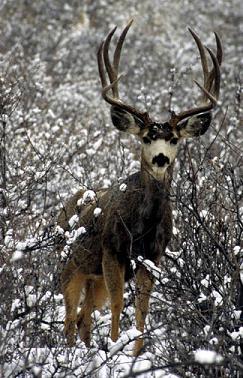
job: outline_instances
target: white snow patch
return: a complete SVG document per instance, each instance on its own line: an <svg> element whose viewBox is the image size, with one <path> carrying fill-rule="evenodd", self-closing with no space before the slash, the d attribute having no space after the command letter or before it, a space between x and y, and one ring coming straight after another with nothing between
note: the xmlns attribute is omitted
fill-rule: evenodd
<svg viewBox="0 0 243 378"><path fill-rule="evenodd" d="M87 232L86 231L85 227L82 226L78 228L79 229L73 230L73 231L69 233L70 232L66 231L65 234L67 241L67 245L73 244L76 240L76 239L82 235L83 235Z"/></svg>
<svg viewBox="0 0 243 378"><path fill-rule="evenodd" d="M240 327L238 331L234 331L228 334L231 336L232 340L240 340L238 339L243 338L243 327Z"/></svg>
<svg viewBox="0 0 243 378"><path fill-rule="evenodd" d="M97 217L102 213L102 209L98 207L95 208L93 213L95 217Z"/></svg>
<svg viewBox="0 0 243 378"><path fill-rule="evenodd" d="M223 361L223 357L219 354L214 351L208 350L199 349L195 351L194 350L194 355L195 361L200 363L201 364L209 364L220 363Z"/></svg>
<svg viewBox="0 0 243 378"><path fill-rule="evenodd" d="M199 296L198 301L200 303L206 300L207 300L207 298L205 294L201 292Z"/></svg>
<svg viewBox="0 0 243 378"><path fill-rule="evenodd" d="M111 185L111 180L109 179L103 179L103 187L105 188L109 188Z"/></svg>
<svg viewBox="0 0 243 378"><path fill-rule="evenodd" d="M70 227L72 228L76 226L75 225L78 223L79 219L79 218L77 214L74 215L70 218L68 222Z"/></svg>
<svg viewBox="0 0 243 378"><path fill-rule="evenodd" d="M124 183L122 183L119 188L120 191L125 192L127 188L127 185Z"/></svg>
<svg viewBox="0 0 243 378"><path fill-rule="evenodd" d="M159 280L161 277L162 279L162 273L161 269L156 266L152 261L148 259L144 259L142 256L138 256L138 261L142 263L146 268L147 270L151 272L154 277Z"/></svg>
<svg viewBox="0 0 243 378"><path fill-rule="evenodd" d="M12 303L11 308L11 312L13 312L17 309L21 307L21 300L19 299L15 299Z"/></svg>
<svg viewBox="0 0 243 378"><path fill-rule="evenodd" d="M210 213L206 210L201 210L200 212L200 216L205 219L207 219L209 214Z"/></svg>
<svg viewBox="0 0 243 378"><path fill-rule="evenodd" d="M209 332L211 327L208 325L206 325L203 329L206 336L207 336Z"/></svg>
<svg viewBox="0 0 243 378"><path fill-rule="evenodd" d="M233 249L233 253L236 255L238 255L241 250L241 247L239 246L235 246Z"/></svg>
<svg viewBox="0 0 243 378"><path fill-rule="evenodd" d="M24 256L23 252L21 250L17 250L12 254L12 258L11 256L10 262L14 262L19 260L23 258Z"/></svg>
<svg viewBox="0 0 243 378"><path fill-rule="evenodd" d="M135 270L136 268L136 262L133 258L131 261L131 263L132 269Z"/></svg>
<svg viewBox="0 0 243 378"><path fill-rule="evenodd" d="M234 310L234 314L232 318L234 318L238 320L240 319L241 314L241 310Z"/></svg>
<svg viewBox="0 0 243 378"><path fill-rule="evenodd" d="M63 228L58 225L55 227L55 231L57 235L64 235L65 232Z"/></svg>
<svg viewBox="0 0 243 378"><path fill-rule="evenodd" d="M18 242L16 246L16 249L19 251L21 251L25 249L26 247L26 242Z"/></svg>
<svg viewBox="0 0 243 378"><path fill-rule="evenodd" d="M172 231L173 235L175 235L179 234L179 230L174 226L173 225L173 230Z"/></svg>
<svg viewBox="0 0 243 378"><path fill-rule="evenodd" d="M43 369L39 366L33 366L32 369L31 369L34 375L35 376L39 376L41 374L42 370Z"/></svg>
<svg viewBox="0 0 243 378"><path fill-rule="evenodd" d="M88 204L94 202L96 198L96 193L92 190L86 190L83 194L82 198L77 201L77 205L79 206Z"/></svg>
<svg viewBox="0 0 243 378"><path fill-rule="evenodd" d="M125 346L131 342L136 340L140 335L141 337L141 332L136 329L137 328L132 328L121 335L117 342L113 343L112 341L109 348L110 354L112 356L115 354L117 354L117 352L122 350Z"/></svg>
<svg viewBox="0 0 243 378"><path fill-rule="evenodd" d="M221 305L223 303L223 299L220 293L215 290L212 291L212 297L213 295L214 299L215 306Z"/></svg>
<svg viewBox="0 0 243 378"><path fill-rule="evenodd" d="M201 283L204 287L208 288L210 280L209 277L209 275L207 275L203 280L202 278Z"/></svg>
<svg viewBox="0 0 243 378"><path fill-rule="evenodd" d="M10 229L6 232L5 240L4 238L4 243L6 246L10 248L14 246L13 231L14 230Z"/></svg>

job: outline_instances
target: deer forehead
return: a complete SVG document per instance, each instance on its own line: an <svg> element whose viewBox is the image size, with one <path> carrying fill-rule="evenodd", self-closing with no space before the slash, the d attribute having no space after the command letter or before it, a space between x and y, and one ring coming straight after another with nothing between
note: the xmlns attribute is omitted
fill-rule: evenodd
<svg viewBox="0 0 243 378"><path fill-rule="evenodd" d="M166 141L163 139L158 139L153 141L153 140L148 144L144 144L143 147L143 155L148 163L159 167L163 167L173 162L176 156L177 149L177 145L173 144L170 143L170 141Z"/></svg>

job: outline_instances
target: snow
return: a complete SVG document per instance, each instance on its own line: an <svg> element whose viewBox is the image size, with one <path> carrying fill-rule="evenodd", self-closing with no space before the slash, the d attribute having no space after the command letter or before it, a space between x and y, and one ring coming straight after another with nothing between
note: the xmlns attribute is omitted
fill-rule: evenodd
<svg viewBox="0 0 243 378"><path fill-rule="evenodd" d="M74 230L73 230L70 232L66 231L65 233L66 241L67 245L70 245L74 243L78 238L86 233L86 231L85 227L82 226L78 228Z"/></svg>
<svg viewBox="0 0 243 378"><path fill-rule="evenodd" d="M70 218L68 222L70 227L71 227L71 229L75 227L79 220L79 218L77 214L74 215Z"/></svg>
<svg viewBox="0 0 243 378"><path fill-rule="evenodd" d="M161 269L156 266L155 263L148 259L144 259L142 256L138 256L138 261L142 263L152 274L157 280L161 280L159 279L162 278L163 273L162 273Z"/></svg>
<svg viewBox="0 0 243 378"><path fill-rule="evenodd" d="M233 253L237 256L240 252L241 251L241 247L239 246L235 246L233 249Z"/></svg>
<svg viewBox="0 0 243 378"><path fill-rule="evenodd" d="M133 328L122 334L120 338L114 343L110 340L110 345L109 349L110 353L111 356L118 353L120 351L124 349L124 347L127 347L127 345L135 341L140 335L141 337L141 332L140 332L135 328ZM129 345L129 350L133 349L130 346Z"/></svg>
<svg viewBox="0 0 243 378"><path fill-rule="evenodd" d="M208 288L210 281L209 275L205 275L207 276L205 278L201 280L201 284L205 287Z"/></svg>
<svg viewBox="0 0 243 378"><path fill-rule="evenodd" d="M214 351L210 350L199 349L195 351L194 350L194 355L195 361L200 363L201 364L214 364L221 363L223 360L222 356Z"/></svg>
<svg viewBox="0 0 243 378"><path fill-rule="evenodd" d="M125 192L127 188L127 185L124 183L123 183L119 186L119 190L123 192Z"/></svg>
<svg viewBox="0 0 243 378"><path fill-rule="evenodd" d="M16 250L12 255L10 262L14 262L22 259L24 256L23 252L20 250Z"/></svg>
<svg viewBox="0 0 243 378"><path fill-rule="evenodd" d="M77 201L77 205L79 206L94 202L96 198L96 193L92 190L86 190L83 194L82 198Z"/></svg>
<svg viewBox="0 0 243 378"><path fill-rule="evenodd" d="M59 235L64 235L65 232L63 228L62 228L58 225L56 225L55 230L56 234Z"/></svg>
<svg viewBox="0 0 243 378"><path fill-rule="evenodd" d="M95 218L96 218L102 213L102 209L98 207L95 208L93 213Z"/></svg>
<svg viewBox="0 0 243 378"><path fill-rule="evenodd" d="M232 339L232 340L237 341L235 340L240 340L242 338L243 340L243 327L239 327L239 330L237 331L229 332L229 334Z"/></svg>
<svg viewBox="0 0 243 378"><path fill-rule="evenodd" d="M209 325L206 325L203 329L204 332L206 336L207 336L211 328Z"/></svg>
<svg viewBox="0 0 243 378"><path fill-rule="evenodd" d="M222 305L223 301L222 295L217 291L215 290L212 291L212 296L214 299L215 306Z"/></svg>

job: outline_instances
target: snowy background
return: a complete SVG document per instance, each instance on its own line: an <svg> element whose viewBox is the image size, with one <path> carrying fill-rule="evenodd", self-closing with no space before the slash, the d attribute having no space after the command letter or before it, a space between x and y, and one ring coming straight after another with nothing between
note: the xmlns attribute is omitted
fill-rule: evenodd
<svg viewBox="0 0 243 378"><path fill-rule="evenodd" d="M239 284L240 264L243 253L241 242L242 230L242 130L240 60L242 56L242 30L240 31L240 0L225 1L221 0L144 0L140 1L120 0L72 0L67 2L60 0L0 0L0 250L0 376L5 377L213 377L218 375L236 377L243 373L243 363L241 356L243 329L239 304ZM222 74L221 106L215 111L213 124L208 132L199 139L186 142L180 148L171 192L173 205L174 224L173 237L162 263L151 299L151 307L146 326L144 353L136 359L131 356L133 342L137 335L134 318L134 287L132 281L126 288L124 310L122 314L120 339L115 344L109 339L110 313L108 308L93 314L94 322L92 348L88 350L78 339L76 348L67 348L63 334L64 305L59 289L59 274L62 266L60 257L54 247L53 227L58 211L67 198L81 187L94 190L112 186L121 177L125 177L139 168L139 145L134 139L118 133L111 124L108 107L101 98L96 59L97 47L108 31L116 24L120 30L133 17L134 23L128 34L121 61L121 70L126 74L120 84L122 96L130 102L150 111L159 120L166 116L172 95L172 107L175 111L187 109L196 103L200 91L192 83L193 78L202 79L198 55L187 26L192 27L212 50L215 46L213 31L217 31L222 40L224 51Z"/></svg>

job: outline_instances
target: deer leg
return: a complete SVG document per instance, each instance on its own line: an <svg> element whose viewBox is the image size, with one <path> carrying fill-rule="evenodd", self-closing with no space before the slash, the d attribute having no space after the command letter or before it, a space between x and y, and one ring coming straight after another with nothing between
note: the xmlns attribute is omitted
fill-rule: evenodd
<svg viewBox="0 0 243 378"><path fill-rule="evenodd" d="M91 317L92 312L96 309L100 309L106 301L107 297L107 293L104 282L103 277L93 280L91 279L87 280L85 288L85 296L84 301L82 307L77 317L77 325L80 337L87 347L91 346L90 345L92 320Z"/></svg>
<svg viewBox="0 0 243 378"><path fill-rule="evenodd" d="M91 316L92 312L96 309L102 308L107 299L107 292L104 281L103 277L93 280L88 280L86 284L86 288L85 297L82 308L78 315L77 320L77 324L80 336L81 339L85 342L86 346L90 347L90 337L92 321Z"/></svg>
<svg viewBox="0 0 243 378"><path fill-rule="evenodd" d="M136 327L140 332L144 333L144 328L146 316L148 311L150 294L153 286L153 280L150 273L146 269L146 268L142 266L138 270L136 274L136 296L135 305L136 309L135 313L136 321ZM140 338L136 340L134 350L134 356L138 356L143 346L143 340L144 339Z"/></svg>
<svg viewBox="0 0 243 378"><path fill-rule="evenodd" d="M66 315L64 325L64 331L67 341L68 346L74 346L75 344L76 328L77 310L80 300L81 291L84 285L86 280L85 276L78 272L74 273L69 271L71 267L69 264L62 274L62 288L65 304Z"/></svg>
<svg viewBox="0 0 243 378"><path fill-rule="evenodd" d="M125 268L118 261L116 257L111 252L105 251L103 255L103 259L102 263L103 267L103 273L107 290L110 298L111 304L112 321L111 330L111 338L114 342L118 339L119 333L119 327L120 315L122 311L123 307L124 278L125 274Z"/></svg>
<svg viewBox="0 0 243 378"><path fill-rule="evenodd" d="M91 314L93 310L94 306L94 281L90 279L86 281L85 288L85 296L82 308L79 313L77 317L77 326L78 330L81 340L85 342L86 348L90 346L90 338L92 320L91 319Z"/></svg>

